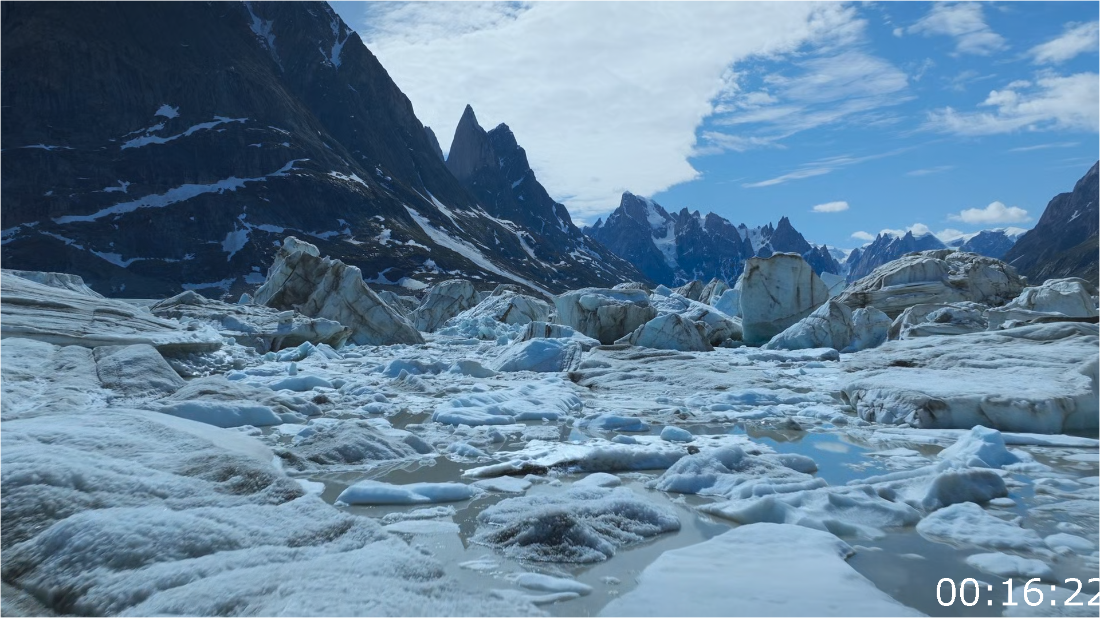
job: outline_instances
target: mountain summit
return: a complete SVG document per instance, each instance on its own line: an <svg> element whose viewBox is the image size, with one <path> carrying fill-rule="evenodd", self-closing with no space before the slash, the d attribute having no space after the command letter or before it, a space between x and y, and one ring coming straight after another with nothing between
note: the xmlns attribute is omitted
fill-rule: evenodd
<svg viewBox="0 0 1100 618"><path fill-rule="evenodd" d="M539 183L523 149L508 126L502 123L488 132L481 127L471 106L467 105L457 126L446 163L448 168L489 214L505 226L515 226L514 232L535 264L545 265L557 277L575 287L600 285L610 281L641 280L646 278L634 266L584 234L574 225L566 208L552 199L544 187Z"/></svg>

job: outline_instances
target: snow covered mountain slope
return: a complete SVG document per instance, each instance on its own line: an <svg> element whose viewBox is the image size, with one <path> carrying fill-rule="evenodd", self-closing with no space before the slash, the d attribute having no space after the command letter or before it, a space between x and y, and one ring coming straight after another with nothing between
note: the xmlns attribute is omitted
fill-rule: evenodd
<svg viewBox="0 0 1100 618"><path fill-rule="evenodd" d="M371 285L395 284L415 289L439 279L461 275L484 284L515 283L540 292L623 280L612 266L592 271L593 255L567 252L556 263L532 258L539 231L487 214L445 165L435 136L418 121L411 104L359 38L325 3L184 3L4 4L3 9L3 75L2 251L5 268L79 273L95 290L108 295L167 296L189 288L213 296L250 289L260 282L281 238L293 233L318 245L324 253L360 268Z"/></svg>
<svg viewBox="0 0 1100 618"><path fill-rule="evenodd" d="M1098 208L1098 162L1075 185L1072 192L1059 194L1050 201L1035 228L1023 235L1005 255L1003 259L1013 265L1035 285L1050 278L1069 277L1081 277L1096 285L1098 281L1098 228L1100 224L1100 212Z"/></svg>
<svg viewBox="0 0 1100 618"><path fill-rule="evenodd" d="M654 201L625 192L619 206L609 217L585 229L585 233L633 264L652 280L668 285L676 285L692 280L720 279L732 285L743 270L745 260L755 256L766 257L778 252L791 252L803 255L817 272L840 273L840 267L827 247L814 247L794 228L786 217L782 217L776 226L749 228L743 224L735 226L728 220L713 213L690 212L686 208L677 213L669 213Z"/></svg>

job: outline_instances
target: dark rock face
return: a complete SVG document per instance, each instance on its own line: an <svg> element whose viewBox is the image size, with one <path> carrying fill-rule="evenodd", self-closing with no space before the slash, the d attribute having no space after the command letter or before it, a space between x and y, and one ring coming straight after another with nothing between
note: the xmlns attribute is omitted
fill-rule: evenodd
<svg viewBox="0 0 1100 618"><path fill-rule="evenodd" d="M801 255L811 266L817 274L827 273L840 274L842 268L830 252L826 245L813 247Z"/></svg>
<svg viewBox="0 0 1100 618"><path fill-rule="evenodd" d="M685 209L671 215L657 203L625 192L619 207L605 221L601 220L584 232L635 265L652 280L670 286L678 285L694 280L706 281L715 278L733 285L743 270L745 261L753 256L764 257L781 252L797 253L807 258L817 272L839 272L840 267L825 247L814 247L794 228L786 217L781 218L778 224L749 229L744 224L737 226L712 212L705 215Z"/></svg>
<svg viewBox="0 0 1100 618"><path fill-rule="evenodd" d="M566 208L553 200L537 179L529 164L526 154L507 125L501 124L487 133L478 123L473 109L467 105L457 127L446 163L448 168L475 198L488 214L500 221L523 246L528 253L530 266L546 278L565 285L569 289L603 286L627 280L640 280L646 278L635 267L596 241L586 236L574 225Z"/></svg>
<svg viewBox="0 0 1100 618"><path fill-rule="evenodd" d="M1029 284L1036 285L1050 278L1079 277L1096 285L1098 281L1098 228L1100 221L1098 214L1098 162L1075 185L1072 192L1057 195L1048 204L1036 226L1018 239L1013 247L1006 252L1003 259L1028 278Z"/></svg>
<svg viewBox="0 0 1100 618"><path fill-rule="evenodd" d="M110 295L165 297L189 288L211 296L247 291L261 282L282 237L292 233L315 243L323 254L359 267L373 286L409 278L428 283L461 274L486 286L514 282L533 289L556 291L578 286L553 269L533 262L520 235L526 230L493 220L446 167L437 142L416 117L411 104L360 40L324 2L98 3L3 3L2 8L2 160L0 164L4 267L80 274L95 290ZM622 281L598 270L605 283Z"/></svg>
<svg viewBox="0 0 1100 618"><path fill-rule="evenodd" d="M958 250L1000 259L1018 240L1018 236L1011 234L1005 230L985 230L959 244ZM952 242L947 244L952 247Z"/></svg>
<svg viewBox="0 0 1100 618"><path fill-rule="evenodd" d="M899 237L887 234L881 234L869 245L859 250L853 251L846 262L848 269L847 280L851 282L860 279L869 274L876 268L909 253L921 251L946 248L943 242L930 233L915 237L910 231L903 236Z"/></svg>

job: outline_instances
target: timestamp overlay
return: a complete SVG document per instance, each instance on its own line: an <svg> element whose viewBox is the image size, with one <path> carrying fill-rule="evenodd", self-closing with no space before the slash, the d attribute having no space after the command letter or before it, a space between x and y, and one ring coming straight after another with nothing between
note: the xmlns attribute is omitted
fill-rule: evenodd
<svg viewBox="0 0 1100 618"><path fill-rule="evenodd" d="M1068 578L1057 584L1043 578L1030 578L1021 585L1018 579L1009 578L998 584L990 583L973 578L967 578L957 582L950 578L941 578L937 583L936 591L937 603L945 608L972 607L1002 608L1006 615L1100 615L1100 594L1097 590L1100 576L1083 581L1079 578Z"/></svg>

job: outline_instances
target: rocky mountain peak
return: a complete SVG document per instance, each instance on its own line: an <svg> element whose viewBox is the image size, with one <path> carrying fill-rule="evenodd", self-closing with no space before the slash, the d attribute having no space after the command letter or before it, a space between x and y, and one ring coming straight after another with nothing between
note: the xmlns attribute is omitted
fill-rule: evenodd
<svg viewBox="0 0 1100 618"><path fill-rule="evenodd" d="M494 165L496 162L487 132L480 126L472 107L467 105L458 123L446 161L447 167L455 177L462 181L468 180L480 169Z"/></svg>

